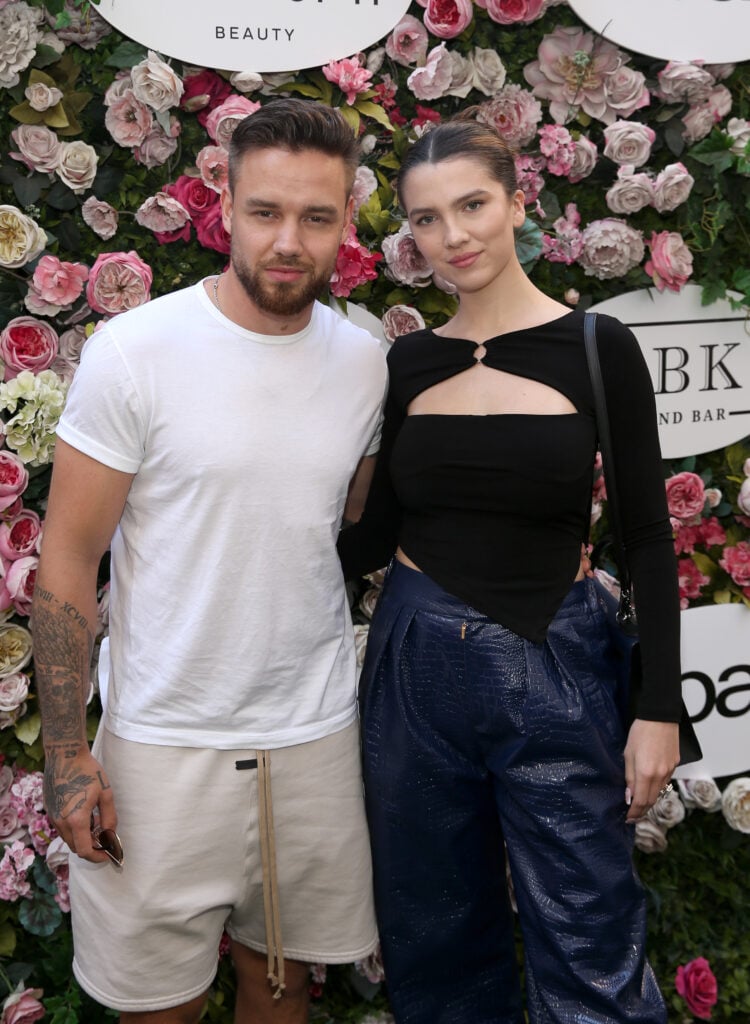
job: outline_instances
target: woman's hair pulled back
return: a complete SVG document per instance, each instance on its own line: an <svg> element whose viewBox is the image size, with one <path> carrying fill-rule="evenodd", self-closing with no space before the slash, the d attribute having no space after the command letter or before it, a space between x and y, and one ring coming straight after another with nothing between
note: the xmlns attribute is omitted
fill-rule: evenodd
<svg viewBox="0 0 750 1024"><path fill-rule="evenodd" d="M473 159L483 165L492 178L502 185L509 197L518 189L514 153L493 127L477 121L474 116L475 107L428 131L409 148L403 158L396 182L397 192L401 197L408 174L417 166L425 163L434 164L456 158Z"/></svg>

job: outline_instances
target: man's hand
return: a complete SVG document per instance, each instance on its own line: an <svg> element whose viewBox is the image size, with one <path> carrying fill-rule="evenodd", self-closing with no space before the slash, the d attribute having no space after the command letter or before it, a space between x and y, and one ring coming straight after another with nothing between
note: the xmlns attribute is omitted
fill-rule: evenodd
<svg viewBox="0 0 750 1024"><path fill-rule="evenodd" d="M679 761L679 728L677 723L651 721L636 719L631 726L625 750L626 802L631 803L626 821L634 822L642 818L658 799L660 791L668 784Z"/></svg>
<svg viewBox="0 0 750 1024"><path fill-rule="evenodd" d="M103 768L90 752L87 745L81 747L71 744L53 746L47 749L44 778L45 809L52 823L73 852L84 859L95 862L108 860L106 853L93 849L91 833L92 816L96 812L97 823L106 829L116 829L117 818L111 786Z"/></svg>

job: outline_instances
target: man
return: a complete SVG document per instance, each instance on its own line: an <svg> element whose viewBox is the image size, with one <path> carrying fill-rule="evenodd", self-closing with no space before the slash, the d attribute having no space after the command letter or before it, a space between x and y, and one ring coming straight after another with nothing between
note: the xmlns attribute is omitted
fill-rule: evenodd
<svg viewBox="0 0 750 1024"><path fill-rule="evenodd" d="M227 929L238 979L237 1024L300 1024L307 1019L308 962L348 962L369 954L376 942L358 753L352 631L335 543L350 481L376 430L387 374L378 342L315 300L326 287L352 216L351 188L359 154L351 131L336 110L290 98L269 103L238 126L231 143L229 186L222 196L223 220L233 239L227 272L114 318L89 341L61 422L34 608L35 653L47 759L45 794L47 810L70 849L76 976L84 989L130 1024L193 1024L215 973L220 936ZM109 685L105 713L92 751L85 740L85 712L99 560L112 540ZM118 857L116 828L125 851L122 867L111 865L106 849Z"/></svg>

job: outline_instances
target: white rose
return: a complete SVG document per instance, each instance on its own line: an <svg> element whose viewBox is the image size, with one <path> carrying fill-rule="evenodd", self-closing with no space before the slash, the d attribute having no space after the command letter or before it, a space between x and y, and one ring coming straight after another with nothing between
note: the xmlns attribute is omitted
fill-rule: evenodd
<svg viewBox="0 0 750 1024"><path fill-rule="evenodd" d="M722 796L722 812L727 822L734 829L746 833L750 833L750 777L742 777L733 780L724 790Z"/></svg>
<svg viewBox="0 0 750 1024"><path fill-rule="evenodd" d="M721 792L713 779L691 779L683 780L677 780L680 796L687 809L697 808L709 813L714 813L720 810L722 799Z"/></svg>
<svg viewBox="0 0 750 1024"><path fill-rule="evenodd" d="M603 154L617 163L638 166L644 164L649 158L652 145L656 137L655 131L646 125L639 122L623 121L617 121L603 129L606 142Z"/></svg>
<svg viewBox="0 0 750 1024"><path fill-rule="evenodd" d="M357 667L361 668L364 662L364 659L369 631L369 624L356 624L353 626L354 640L354 645Z"/></svg>
<svg viewBox="0 0 750 1024"><path fill-rule="evenodd" d="M644 853L660 853L666 850L668 843L665 829L647 817L636 822L635 827L635 846Z"/></svg>
<svg viewBox="0 0 750 1024"><path fill-rule="evenodd" d="M280 72L276 73L264 73L262 77L264 84L261 91L265 95L273 95L277 93L279 87L294 81L297 77L294 72Z"/></svg>
<svg viewBox="0 0 750 1024"><path fill-rule="evenodd" d="M659 93L660 97L667 102L680 103L686 102L690 104L701 102L707 98L714 84L714 79L711 73L706 69L690 62L670 61L662 71L658 73Z"/></svg>
<svg viewBox="0 0 750 1024"><path fill-rule="evenodd" d="M0 9L0 88L11 88L20 82L19 72L24 70L30 63L34 56L41 36L39 25L44 13L40 8L31 8L22 0Z"/></svg>
<svg viewBox="0 0 750 1024"><path fill-rule="evenodd" d="M672 790L658 798L656 803L650 808L646 817L659 826L668 830L680 823L684 820L686 812L685 806L676 791Z"/></svg>
<svg viewBox="0 0 750 1024"><path fill-rule="evenodd" d="M492 96L502 88L505 82L507 73L505 66L495 50L476 47L473 53L474 77L474 87L487 96Z"/></svg>
<svg viewBox="0 0 750 1024"><path fill-rule="evenodd" d="M28 695L29 685L29 678L24 672L15 672L0 679L0 712L7 713L17 711L26 699Z"/></svg>
<svg viewBox="0 0 750 1024"><path fill-rule="evenodd" d="M58 163L55 169L57 174L64 183L76 193L81 193L91 187L96 176L98 163L98 155L95 148L79 139L72 142L63 142Z"/></svg>
<svg viewBox="0 0 750 1024"><path fill-rule="evenodd" d="M24 627L12 624L1 624L0 629L0 675L4 676L18 672L26 666L31 659L32 651L32 640L31 633Z"/></svg>
<svg viewBox="0 0 750 1024"><path fill-rule="evenodd" d="M62 91L56 87L51 87L42 82L38 82L25 88L25 96L33 110L43 112L59 103L63 96Z"/></svg>
<svg viewBox="0 0 750 1024"><path fill-rule="evenodd" d="M658 174L653 184L653 205L659 213L670 212L686 201L694 185L694 179L682 163L675 163L667 166Z"/></svg>
<svg viewBox="0 0 750 1024"><path fill-rule="evenodd" d="M374 75L377 73L383 65L386 53L384 46L379 46L370 51L367 55L365 67Z"/></svg>
<svg viewBox="0 0 750 1024"><path fill-rule="evenodd" d="M158 112L167 111L172 107L177 106L184 91L183 83L169 65L160 59L154 51L149 50L147 59L134 66L131 72L134 93L136 98Z"/></svg>
<svg viewBox="0 0 750 1024"><path fill-rule="evenodd" d="M452 63L450 55L444 42L429 52L425 65L414 70L407 78L407 86L418 100L435 100L444 96L450 87L452 75Z"/></svg>
<svg viewBox="0 0 750 1024"><path fill-rule="evenodd" d="M593 276L601 280L611 279L623 276L642 261L645 251L642 235L623 221L615 218L606 218L589 223L582 233L583 248L579 260L587 276Z"/></svg>
<svg viewBox="0 0 750 1024"><path fill-rule="evenodd" d="M242 71L240 72L234 72L230 77L230 82L237 91L244 94L259 91L264 86L263 77L258 73L251 71Z"/></svg>
<svg viewBox="0 0 750 1024"><path fill-rule="evenodd" d="M627 165L619 169L617 181L610 187L605 196L608 207L614 212L620 214L632 214L651 204L653 197L653 188L652 181L646 173L633 173L633 166Z"/></svg>
<svg viewBox="0 0 750 1024"><path fill-rule="evenodd" d="M38 256L43 250L47 242L47 235L34 220L12 205L0 205L0 265L9 269L18 269Z"/></svg>
<svg viewBox="0 0 750 1024"><path fill-rule="evenodd" d="M449 50L452 72L450 87L445 94L461 98L465 98L474 86L474 67L472 59L463 57L457 50Z"/></svg>
<svg viewBox="0 0 750 1024"><path fill-rule="evenodd" d="M742 118L731 118L727 123L726 130L726 134L732 138L733 142L731 149L732 153L740 156L744 155L748 142L750 142L750 122Z"/></svg>
<svg viewBox="0 0 750 1024"><path fill-rule="evenodd" d="M738 506L745 515L750 515L750 478L746 478L743 482L739 491L737 501Z"/></svg>
<svg viewBox="0 0 750 1024"><path fill-rule="evenodd" d="M371 587L363 594L359 602L359 608L368 619L371 619L380 596L381 592L381 587Z"/></svg>

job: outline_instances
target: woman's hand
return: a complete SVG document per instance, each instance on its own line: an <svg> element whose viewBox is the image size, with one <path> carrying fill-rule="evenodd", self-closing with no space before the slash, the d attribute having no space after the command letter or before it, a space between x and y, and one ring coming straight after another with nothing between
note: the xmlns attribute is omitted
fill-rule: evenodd
<svg viewBox="0 0 750 1024"><path fill-rule="evenodd" d="M625 749L626 801L630 806L626 821L634 822L643 817L658 799L660 791L668 784L679 761L679 728L677 723L651 721L636 719L630 729Z"/></svg>

